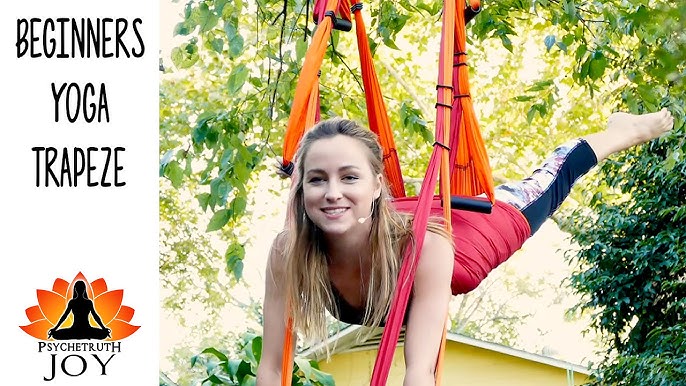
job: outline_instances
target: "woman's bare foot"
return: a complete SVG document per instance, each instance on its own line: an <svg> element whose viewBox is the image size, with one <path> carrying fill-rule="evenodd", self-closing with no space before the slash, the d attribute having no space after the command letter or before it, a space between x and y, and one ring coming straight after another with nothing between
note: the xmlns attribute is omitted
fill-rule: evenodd
<svg viewBox="0 0 686 386"><path fill-rule="evenodd" d="M584 138L594 151L599 162L614 153L649 141L656 138L672 129L674 123L674 119L671 113L665 108L658 112L639 115L622 112L615 112L609 117L606 130L601 132L589 135Z"/></svg>
<svg viewBox="0 0 686 386"><path fill-rule="evenodd" d="M670 112L664 108L658 112L639 115L632 114L624 112L615 112L608 118L607 131L615 131L618 135L627 136L631 141L630 146L637 145L651 140L658 137L669 130L673 127L674 119Z"/></svg>

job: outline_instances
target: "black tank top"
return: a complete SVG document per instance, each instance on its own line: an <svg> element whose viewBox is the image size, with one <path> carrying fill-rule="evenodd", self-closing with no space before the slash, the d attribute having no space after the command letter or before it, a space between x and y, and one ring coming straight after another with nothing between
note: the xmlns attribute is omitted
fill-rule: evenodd
<svg viewBox="0 0 686 386"><path fill-rule="evenodd" d="M333 298L338 311L338 319L345 323L359 325L363 325L364 313L365 312L364 308L357 308L350 305L344 298L333 284L331 284ZM403 322L403 326L406 324L411 305L412 296L410 294L410 298ZM383 321L379 326L386 326Z"/></svg>

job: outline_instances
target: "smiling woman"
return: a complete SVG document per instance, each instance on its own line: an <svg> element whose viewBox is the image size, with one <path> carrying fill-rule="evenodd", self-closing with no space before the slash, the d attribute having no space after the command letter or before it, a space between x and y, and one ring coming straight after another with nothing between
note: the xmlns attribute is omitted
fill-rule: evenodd
<svg viewBox="0 0 686 386"><path fill-rule="evenodd" d="M304 161L303 196L307 216L327 235L336 237L345 236L347 231L355 227L361 229L356 232L348 232L348 236L365 236L360 225L373 213L374 203L381 196L381 173L375 173L371 168L362 143L349 137L342 136L323 139L313 144Z"/></svg>
<svg viewBox="0 0 686 386"><path fill-rule="evenodd" d="M371 326L383 326L389 313L404 250L415 246L412 228L413 214L401 212L400 204L392 202L383 176L382 149L373 133L352 121L336 118L319 122L303 138L295 158L296 169L290 198L287 228L275 238L268 261L264 310L263 354L258 371L258 386L279 384L281 359L287 315L292 316L294 331L321 342L327 338L326 310L341 321ZM491 214L455 211L451 220L454 234L449 234L438 219L429 221L424 243L421 248L408 310L406 315L405 362L406 366L405 385L419 386L434 385L434 371L450 295L472 291L494 269L509 258L561 204L577 179L610 154L653 139L672 128L674 119L666 109L656 113L641 115L615 113L609 119L606 130L563 144L528 179L499 186L495 188L496 201Z"/></svg>
<svg viewBox="0 0 686 386"><path fill-rule="evenodd" d="M283 315L288 311L293 317L295 329L316 340L325 340L327 331L325 309L342 321L373 326L383 325L389 311L400 267L402 251L411 238L411 215L397 211L390 206L390 195L383 179L382 151L375 134L352 121L336 118L321 122L305 135L298 149L294 184L291 193L287 228L275 240L269 257L264 310L265 323L263 355L258 376L258 385L278 385L281 347L284 340ZM409 316L408 325L426 328L435 335L408 357L408 376L414 368L432 378L433 363L431 354L438 351L447 304L450 298L450 278L453 264L451 238L440 222L432 222L421 254L432 256L420 260L417 271L413 309ZM287 310L286 304L295 305Z"/></svg>

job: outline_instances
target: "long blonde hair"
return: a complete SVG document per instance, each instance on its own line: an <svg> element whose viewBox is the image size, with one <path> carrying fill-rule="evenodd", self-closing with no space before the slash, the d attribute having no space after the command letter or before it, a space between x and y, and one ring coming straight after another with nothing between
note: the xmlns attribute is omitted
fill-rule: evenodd
<svg viewBox="0 0 686 386"><path fill-rule="evenodd" d="M326 254L321 232L305 213L303 185L304 166L302 162L314 142L339 135L348 136L359 141L369 149L369 163L374 174L383 174L382 149L375 134L353 121L339 118L333 118L320 122L305 134L295 157L297 170L289 201L287 240L285 251L286 263L287 301L296 331L315 341L324 341L328 336L326 314L323 309L327 309L338 319L338 309L333 296ZM401 264L403 248L410 242L413 247L411 224L414 216L397 211L389 205L390 195L387 185L383 182L381 196L375 200L371 220L370 242L371 248L370 264L371 270L367 290L363 325L377 327L383 323L389 311ZM431 222L428 230L450 238L442 225Z"/></svg>

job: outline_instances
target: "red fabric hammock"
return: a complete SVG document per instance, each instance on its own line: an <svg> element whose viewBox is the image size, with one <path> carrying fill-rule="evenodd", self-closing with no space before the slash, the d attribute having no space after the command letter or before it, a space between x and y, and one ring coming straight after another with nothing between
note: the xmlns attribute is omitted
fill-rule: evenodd
<svg viewBox="0 0 686 386"><path fill-rule="evenodd" d="M466 64L465 0L444 0L444 7L437 92L436 141L423 182L414 212L413 230L416 242L415 255L409 249L405 251L396 289L381 341L371 380L371 386L385 386L412 288L419 255L422 249L429 215L440 170L440 190L443 203L449 203L451 195L474 196L485 193L490 201L494 203L493 184L490 167L469 94L468 71ZM314 16L319 24L307 53L295 93L283 146L283 167L289 166L305 131L313 126L318 118L319 99L317 75L322 62L336 13L345 20L351 20L346 11L350 0L316 0ZM358 0L352 0L352 11L354 16L370 130L376 133L384 150L384 168L394 198L405 197L404 185L388 116L374 67ZM293 366L292 321L288 314L282 362L282 386L290 386ZM445 340L445 329L435 371L439 386ZM449 205L443 205L446 224L450 227L451 210ZM471 9L479 10L478 0L472 0Z"/></svg>

